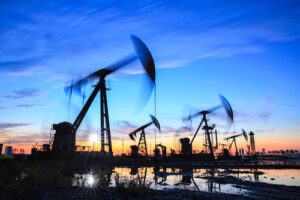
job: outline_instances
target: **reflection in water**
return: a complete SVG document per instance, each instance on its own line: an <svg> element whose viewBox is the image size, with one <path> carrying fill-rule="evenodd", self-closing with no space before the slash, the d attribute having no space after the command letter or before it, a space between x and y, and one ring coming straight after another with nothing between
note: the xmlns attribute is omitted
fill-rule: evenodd
<svg viewBox="0 0 300 200"><path fill-rule="evenodd" d="M213 167L212 169L208 169L207 172L207 174L211 175L207 177L209 177L209 179L207 181L208 191L211 192L217 192L217 183L213 181L215 177L215 170ZM221 185L219 182L218 186L218 190L221 191Z"/></svg>
<svg viewBox="0 0 300 200"><path fill-rule="evenodd" d="M162 167L162 172L160 169L161 167L154 167L153 172L154 170L154 178L153 178L155 182L155 184L164 185L168 185L165 183L167 180L167 169L166 167Z"/></svg>
<svg viewBox="0 0 300 200"><path fill-rule="evenodd" d="M300 177L299 170L276 170L254 169L231 169L233 168L221 169L212 168L204 169L182 168L176 168L156 167L152 168L148 167L138 168L103 168L91 170L85 173L80 173L74 174L73 185L90 188L97 187L104 187L115 186L115 175L118 174L130 180L137 178L145 183L152 183L150 188L159 190L168 189L184 189L197 191L216 192L221 192L235 194L245 194L246 190L241 187L237 187L236 183L234 185L225 181L225 183L219 180L225 177L231 177L247 181L269 182L274 184L300 185L299 181L297 181Z"/></svg>
<svg viewBox="0 0 300 200"><path fill-rule="evenodd" d="M95 185L95 179L94 175L90 174L87 176L87 181L86 182L88 187L94 187Z"/></svg>
<svg viewBox="0 0 300 200"><path fill-rule="evenodd" d="M259 176L258 169L254 169L253 171L254 171L253 175L254 173L254 179L255 181L259 181Z"/></svg>
<svg viewBox="0 0 300 200"><path fill-rule="evenodd" d="M110 185L111 181L112 171L114 169L110 168L101 168L97 170L90 170L88 173L80 175L79 173L74 174L73 182L73 186L78 186L82 187L91 188L99 187L106 188Z"/></svg>

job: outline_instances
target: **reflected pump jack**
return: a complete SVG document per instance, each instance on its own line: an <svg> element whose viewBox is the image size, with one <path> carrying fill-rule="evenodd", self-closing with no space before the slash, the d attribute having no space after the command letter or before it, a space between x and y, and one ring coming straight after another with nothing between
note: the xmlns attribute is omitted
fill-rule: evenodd
<svg viewBox="0 0 300 200"><path fill-rule="evenodd" d="M78 81L65 88L65 92L69 92L70 100L73 91L77 91L84 99L84 92L82 92L82 88L85 88L86 85L96 80L98 81L92 93L85 104L83 108L77 117L73 124L67 122L63 122L67 129L60 127L62 123L52 126L56 131L54 138L53 145L53 151L59 151L65 150L74 151L75 149L75 136L78 129L81 123L95 98L98 92L100 92L100 101L101 135L101 151L104 155L105 151L105 147L108 147L109 156L113 156L112 147L110 126L107 99L105 78L119 69L131 63L137 59L140 60L148 76L151 80L151 90L148 91L151 92L155 83L155 67L153 58L149 50L142 40L133 34L131 37L137 56L133 55L128 56L121 60L105 68L101 69ZM61 144L64 144L64 139L59 135L66 135L66 132L73 137L71 144L71 148L61 148ZM55 139L60 138L62 139Z"/></svg>

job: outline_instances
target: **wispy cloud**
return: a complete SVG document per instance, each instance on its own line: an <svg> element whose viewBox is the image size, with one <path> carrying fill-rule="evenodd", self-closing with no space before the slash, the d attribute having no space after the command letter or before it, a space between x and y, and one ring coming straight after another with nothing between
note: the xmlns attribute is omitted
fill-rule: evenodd
<svg viewBox="0 0 300 200"><path fill-rule="evenodd" d="M19 146L30 146L34 144L35 143L43 144L44 143L48 143L49 141L49 134L47 133L17 133L19 132L5 130L1 135L0 138L3 143L13 144Z"/></svg>
<svg viewBox="0 0 300 200"><path fill-rule="evenodd" d="M45 104L20 104L4 107L0 107L0 110L8 110L15 109L19 110L30 109L38 108L47 107L54 104L55 103L47 103Z"/></svg>
<svg viewBox="0 0 300 200"><path fill-rule="evenodd" d="M13 128L27 126L31 125L31 123L0 123L0 130L2 130L8 128Z"/></svg>
<svg viewBox="0 0 300 200"><path fill-rule="evenodd" d="M31 108L36 107L41 105L38 104L20 104L16 105L16 107L21 108Z"/></svg>
<svg viewBox="0 0 300 200"><path fill-rule="evenodd" d="M275 127L268 129L257 129L253 132L256 133L260 133L258 134L265 133L273 133L277 130L274 128Z"/></svg>
<svg viewBox="0 0 300 200"><path fill-rule="evenodd" d="M24 75L31 75L31 74L29 70L35 67L40 66L42 62L41 61L40 59L29 59L31 60L15 61L9 61L0 63L0 72L9 73L7 74Z"/></svg>
<svg viewBox="0 0 300 200"><path fill-rule="evenodd" d="M114 127L114 131L120 134L128 134L133 131L137 128L138 128L137 126L132 124L128 121L122 120L124 121L117 121Z"/></svg>
<svg viewBox="0 0 300 200"><path fill-rule="evenodd" d="M12 99L18 99L31 98L35 98L40 97L43 93L42 91L38 89L26 88L25 89L13 91L11 95L8 95L4 96L5 98Z"/></svg>
<svg viewBox="0 0 300 200"><path fill-rule="evenodd" d="M169 60L171 61L164 62L160 64L157 65L158 68L173 68L187 66L185 65L189 63L189 61L187 60Z"/></svg>
<svg viewBox="0 0 300 200"><path fill-rule="evenodd" d="M239 54L259 53L264 50L264 44L272 42L285 42L299 38L300 32L296 22L297 11L292 9L288 15L276 8L285 8L285 2L278 2L262 3L257 10L258 6L248 2L227 5L216 3L205 3L197 1L191 1L184 4L173 2L162 2L158 3L146 2L133 4L128 2L121 2L116 6L111 2L95 4L83 3L70 5L55 0L51 5L41 5L35 10L30 5L36 2L30 2L26 5L4 4L1 9L4 17L11 18L1 27L2 36L0 52L5 54L0 56L0 60L8 60L2 63L3 66L14 66L8 70L16 72L24 71L26 67L38 63L30 62L30 58L47 56L47 60L53 65L58 61L76 68L100 66L106 66L111 60L119 58L133 51L129 38L130 34L135 33L141 37L149 46L157 62L161 63L158 67L166 68L183 66L194 60L210 57L226 57ZM7 58L14 58L21 53L25 61L10 62ZM275 17L271 14L266 14L264 10L273 10L277 12ZM14 9L17 7L26 7L23 9ZM15 16L23 16L22 19ZM256 21L257 16L261 16ZM87 67L87 58L89 62Z"/></svg>
<svg viewBox="0 0 300 200"><path fill-rule="evenodd" d="M261 122L268 122L272 115L272 113L268 111L263 111L249 110L247 111L239 111L235 113L236 118L236 122L241 123L246 123Z"/></svg>

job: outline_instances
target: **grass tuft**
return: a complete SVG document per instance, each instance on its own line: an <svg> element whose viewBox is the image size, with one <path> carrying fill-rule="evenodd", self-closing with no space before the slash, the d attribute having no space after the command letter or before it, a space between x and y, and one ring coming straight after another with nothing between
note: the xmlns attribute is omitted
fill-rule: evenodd
<svg viewBox="0 0 300 200"><path fill-rule="evenodd" d="M136 178L132 179L125 178L121 178L119 174L117 173L115 176L115 183L117 191L124 194L128 193L131 194L144 194L149 192L150 190L151 183L147 183L143 177L138 174Z"/></svg>

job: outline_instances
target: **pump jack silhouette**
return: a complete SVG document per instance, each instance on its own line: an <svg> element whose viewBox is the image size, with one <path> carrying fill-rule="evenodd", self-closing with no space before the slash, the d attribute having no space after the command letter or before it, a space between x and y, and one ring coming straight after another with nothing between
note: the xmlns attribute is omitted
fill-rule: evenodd
<svg viewBox="0 0 300 200"><path fill-rule="evenodd" d="M107 101L106 86L105 78L116 71L138 59L140 60L147 74L151 81L151 90L148 91L152 93L153 86L155 86L155 66L153 58L149 50L142 40L136 36L132 34L131 38L137 55L130 55L111 65L105 68L99 70L76 82L70 85L65 88L65 92L69 92L69 98L71 99L72 94L74 90L81 94L84 99L85 96L82 90L87 84L97 80L97 83L92 93L86 102L73 124L66 122L61 123L54 126L56 131L55 135L57 134L62 135L67 131L74 138L74 142L70 142L72 143L71 151L75 151L75 136L78 129L81 123L95 98L99 91L100 93L100 101L101 135L101 152L105 154L105 147L108 147L109 156L113 156L112 147L111 136L108 107ZM58 145L53 144L53 150L58 150ZM65 126L61 127L58 126Z"/></svg>

